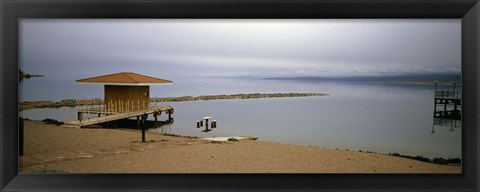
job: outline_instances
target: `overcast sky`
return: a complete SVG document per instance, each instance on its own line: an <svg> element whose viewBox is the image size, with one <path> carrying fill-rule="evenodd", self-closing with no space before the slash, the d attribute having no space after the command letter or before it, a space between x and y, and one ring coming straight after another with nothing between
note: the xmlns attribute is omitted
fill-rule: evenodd
<svg viewBox="0 0 480 192"><path fill-rule="evenodd" d="M438 20L90 20L70 20L22 19L20 23L20 66L24 71L35 74L54 75L59 77L82 78L118 72L129 71L165 78L192 77L293 77L307 76L330 77L395 75L404 74L460 73L461 63L461 23L459 19Z"/></svg>

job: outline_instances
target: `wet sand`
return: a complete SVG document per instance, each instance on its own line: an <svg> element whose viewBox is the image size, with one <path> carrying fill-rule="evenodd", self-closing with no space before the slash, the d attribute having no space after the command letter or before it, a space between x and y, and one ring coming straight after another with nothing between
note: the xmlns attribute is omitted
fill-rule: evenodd
<svg viewBox="0 0 480 192"><path fill-rule="evenodd" d="M461 166L441 165L381 154L350 151L269 142L257 140L245 140L221 142L209 141L203 139L169 136L148 132L146 134L147 143L141 143L141 131L129 129L79 128L70 128L47 124L37 121L25 121L25 141L24 156L20 157L20 172L26 173L47 170L65 171L71 173L461 173Z"/></svg>

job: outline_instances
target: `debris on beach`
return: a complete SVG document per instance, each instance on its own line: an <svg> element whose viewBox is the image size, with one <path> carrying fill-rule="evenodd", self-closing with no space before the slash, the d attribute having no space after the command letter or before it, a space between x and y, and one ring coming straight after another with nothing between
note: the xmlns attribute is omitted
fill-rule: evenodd
<svg viewBox="0 0 480 192"><path fill-rule="evenodd" d="M229 138L226 140L231 141L240 141L238 139L231 137L233 138Z"/></svg>
<svg viewBox="0 0 480 192"><path fill-rule="evenodd" d="M257 137L252 137L236 136L231 136L229 137L217 137L205 138L201 138L203 139L211 141L231 141L248 140L256 140L259 138Z"/></svg>

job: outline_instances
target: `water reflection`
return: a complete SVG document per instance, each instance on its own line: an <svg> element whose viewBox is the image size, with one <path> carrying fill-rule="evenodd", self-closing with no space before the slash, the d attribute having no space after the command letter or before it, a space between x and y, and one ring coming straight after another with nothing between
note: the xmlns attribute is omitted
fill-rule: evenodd
<svg viewBox="0 0 480 192"><path fill-rule="evenodd" d="M164 121L158 121L154 123L153 128L148 129L148 131L157 133L166 134L172 134L172 125L174 121L174 119L172 118L169 119Z"/></svg>
<svg viewBox="0 0 480 192"><path fill-rule="evenodd" d="M431 134L435 134L435 128L449 128L448 131L450 132L454 132L456 128L457 129L461 128L462 126L461 120L453 119L438 118L434 118L433 120L433 124Z"/></svg>

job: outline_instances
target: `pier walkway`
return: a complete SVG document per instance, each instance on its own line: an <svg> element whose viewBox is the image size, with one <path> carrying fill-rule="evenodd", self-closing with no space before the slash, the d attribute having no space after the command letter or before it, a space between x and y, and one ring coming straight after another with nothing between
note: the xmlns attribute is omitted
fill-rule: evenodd
<svg viewBox="0 0 480 192"><path fill-rule="evenodd" d="M155 116L159 115L164 112L168 114L170 120L173 109L171 106L151 106L146 109L131 111L114 112L105 110L103 107L90 108L86 108L77 110L77 120L64 122L66 126L81 127L97 124L105 123L114 121L133 117L137 117L137 121L141 115L142 116L152 114ZM91 117L93 115L96 117Z"/></svg>

